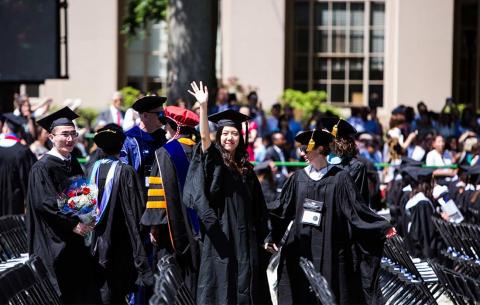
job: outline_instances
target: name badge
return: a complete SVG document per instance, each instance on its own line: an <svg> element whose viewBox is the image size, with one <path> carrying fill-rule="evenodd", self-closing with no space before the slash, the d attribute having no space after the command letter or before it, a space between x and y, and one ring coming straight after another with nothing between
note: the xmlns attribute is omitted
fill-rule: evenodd
<svg viewBox="0 0 480 305"><path fill-rule="evenodd" d="M316 226L320 226L322 217L323 202L318 201L306 198L303 205L303 208L302 223L305 224Z"/></svg>

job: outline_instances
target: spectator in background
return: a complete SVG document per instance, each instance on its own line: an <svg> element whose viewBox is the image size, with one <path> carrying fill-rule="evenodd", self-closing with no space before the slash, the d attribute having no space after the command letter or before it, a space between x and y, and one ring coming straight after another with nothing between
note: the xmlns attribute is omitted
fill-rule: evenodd
<svg viewBox="0 0 480 305"><path fill-rule="evenodd" d="M299 133L302 129L301 123L295 120L294 111L292 107L288 105L287 104L284 108L284 115L287 119L288 120L289 128L293 135L294 136Z"/></svg>
<svg viewBox="0 0 480 305"><path fill-rule="evenodd" d="M369 113L370 118L365 123L365 132L380 136L380 138L383 134L383 129L381 124L377 116L377 111L376 107L371 107Z"/></svg>
<svg viewBox="0 0 480 305"><path fill-rule="evenodd" d="M248 122L248 126L246 122L245 121L242 125L242 133L245 138L246 133L248 135L248 139L245 139L247 144L247 145L246 149L249 156L249 161L255 161L254 147L255 139L257 138L258 132L258 126L256 122L253 119ZM250 111L249 107L245 106L244 106L242 107L241 107L239 112L246 116L251 117L250 115ZM246 131L246 128L248 128L248 133Z"/></svg>
<svg viewBox="0 0 480 305"><path fill-rule="evenodd" d="M289 122L288 117L284 114L279 117L279 124L276 131L280 131L285 136L286 140L286 147L287 152L290 152L294 145L294 133L291 131Z"/></svg>
<svg viewBox="0 0 480 305"><path fill-rule="evenodd" d="M351 110L351 117L346 121L351 125L360 133L365 132L365 127L364 114L362 118L362 114L364 113L365 109L364 107L352 107Z"/></svg>
<svg viewBox="0 0 480 305"><path fill-rule="evenodd" d="M267 127L268 133L271 133L275 131L276 130L278 130L279 118L281 114L282 108L280 104L279 103L275 103L277 104L272 105L271 109L271 113L268 117L267 115Z"/></svg>
<svg viewBox="0 0 480 305"><path fill-rule="evenodd" d="M20 111L19 116L25 119L22 127L23 129L22 137L28 145L32 144L35 140L37 136L35 126L35 120L30 103L28 97L27 98L20 101L19 102L19 109Z"/></svg>
<svg viewBox="0 0 480 305"><path fill-rule="evenodd" d="M36 140L30 145L30 149L35 155L37 159L40 159L43 155L49 151L49 148L47 144L49 140L48 137L48 131L37 125L37 128L36 128L38 136Z"/></svg>
<svg viewBox="0 0 480 305"><path fill-rule="evenodd" d="M445 141L442 135L438 135L434 138L433 145L433 149L427 154L426 161L426 166L445 166L453 164L453 158L451 154L448 150L445 150ZM450 177L455 175L455 171L450 168L441 168L434 171L434 176L445 176ZM451 179L447 179L444 181L448 181ZM441 181L438 182L441 183Z"/></svg>
<svg viewBox="0 0 480 305"><path fill-rule="evenodd" d="M226 88L220 87L217 92L216 99L216 105L214 106L210 109L210 113L215 113L224 111L229 109L233 109L232 105L230 105L228 92Z"/></svg>
<svg viewBox="0 0 480 305"><path fill-rule="evenodd" d="M272 145L266 149L266 154L264 160L265 161L269 160L277 162L284 162L288 161L288 154L285 149L286 142L285 135L279 131L275 131L271 137L272 141ZM280 171L283 176L288 177L288 171L286 166L280 166Z"/></svg>
<svg viewBox="0 0 480 305"><path fill-rule="evenodd" d="M121 108L123 104L123 96L121 92L118 91L113 94L112 98L112 102L108 109L106 109L99 114L94 125L96 129L97 129L110 123L114 123L119 126L123 126L124 119L125 113Z"/></svg>

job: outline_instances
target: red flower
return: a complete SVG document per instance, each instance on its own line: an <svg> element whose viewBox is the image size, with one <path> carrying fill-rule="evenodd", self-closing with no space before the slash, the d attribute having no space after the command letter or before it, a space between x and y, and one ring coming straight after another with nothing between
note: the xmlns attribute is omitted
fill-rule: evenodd
<svg viewBox="0 0 480 305"><path fill-rule="evenodd" d="M75 204L74 200L70 200L68 203L68 205L71 209L75 208Z"/></svg>
<svg viewBox="0 0 480 305"><path fill-rule="evenodd" d="M97 204L97 200L96 199L92 199L92 204L95 205Z"/></svg>
<svg viewBox="0 0 480 305"><path fill-rule="evenodd" d="M75 191L71 190L73 191L69 191L68 193L68 197L70 198L75 197L76 194Z"/></svg>
<svg viewBox="0 0 480 305"><path fill-rule="evenodd" d="M86 188L83 188L83 193L84 195L88 195L90 193L90 189L88 187L84 187Z"/></svg>

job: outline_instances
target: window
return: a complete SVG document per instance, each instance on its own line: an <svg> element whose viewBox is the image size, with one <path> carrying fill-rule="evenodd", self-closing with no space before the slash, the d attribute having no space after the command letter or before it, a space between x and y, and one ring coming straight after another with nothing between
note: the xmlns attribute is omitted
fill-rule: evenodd
<svg viewBox="0 0 480 305"><path fill-rule="evenodd" d="M287 39L292 45L287 53L287 69L286 82L287 86L301 91L314 90L325 90L328 95L328 102L352 105L365 105L370 102L378 106L383 104L383 89L385 29L385 2L378 0L351 0L347 1L329 0L290 0L292 11L287 29Z"/></svg>
<svg viewBox="0 0 480 305"><path fill-rule="evenodd" d="M126 63L127 85L132 86L146 92L155 92L165 86L167 74L167 60L166 56L167 50L167 40L166 23L162 21L149 27L148 32L141 37L133 39L128 45L126 49Z"/></svg>

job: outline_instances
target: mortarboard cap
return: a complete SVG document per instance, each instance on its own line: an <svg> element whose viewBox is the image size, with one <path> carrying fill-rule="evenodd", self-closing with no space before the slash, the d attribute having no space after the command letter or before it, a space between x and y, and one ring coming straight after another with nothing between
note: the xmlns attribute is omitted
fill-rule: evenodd
<svg viewBox="0 0 480 305"><path fill-rule="evenodd" d="M228 126L237 126L244 122L248 121L252 118L237 111L236 111L229 109L224 111L213 114L208 117L209 121L215 123L219 126L217 127Z"/></svg>
<svg viewBox="0 0 480 305"><path fill-rule="evenodd" d="M50 132L57 126L74 126L73 120L80 117L68 107L65 107L53 113L48 115L37 121L40 126Z"/></svg>
<svg viewBox="0 0 480 305"><path fill-rule="evenodd" d="M19 127L27 123L27 120L24 118L20 116L18 116L12 113L5 113L2 115L3 119L3 120L16 126Z"/></svg>
<svg viewBox="0 0 480 305"><path fill-rule="evenodd" d="M167 100L167 98L165 97L150 95L151 96L146 96L142 97L135 101L135 102L132 106L132 108L136 111L140 113L147 112L162 106Z"/></svg>
<svg viewBox="0 0 480 305"><path fill-rule="evenodd" d="M420 167L424 164L420 161L418 161L408 157L403 156L402 158L401 156L401 167Z"/></svg>
<svg viewBox="0 0 480 305"><path fill-rule="evenodd" d="M357 132L357 130L350 124L346 121L342 119L338 118L334 118L330 117L331 118L321 118L320 120L323 127L324 128L328 130L334 137L347 137L354 136Z"/></svg>
<svg viewBox="0 0 480 305"><path fill-rule="evenodd" d="M314 129L316 130L311 130L302 132L298 134L295 138L295 141L299 142L300 144L305 145L312 146L310 145L316 146L320 145L325 146L329 145L333 140L333 137L330 132L322 130L318 130ZM307 150L310 151L314 148L312 147L307 147Z"/></svg>
<svg viewBox="0 0 480 305"><path fill-rule="evenodd" d="M426 182L430 180L435 169L433 168L427 168L412 166L407 166L403 168L402 169L402 174L405 174L411 177L414 181L418 183L422 182Z"/></svg>
<svg viewBox="0 0 480 305"><path fill-rule="evenodd" d="M199 124L199 116L195 113L192 111L185 108L180 107L176 106L168 106L164 108L165 116L166 117L174 122L179 126L183 126L194 127Z"/></svg>
<svg viewBox="0 0 480 305"><path fill-rule="evenodd" d="M480 165L469 166L463 165L459 167L461 168L460 169L468 175L479 175L480 173Z"/></svg>
<svg viewBox="0 0 480 305"><path fill-rule="evenodd" d="M110 152L115 152L120 151L123 145L126 136L125 135L121 127L114 123L110 123L99 129L95 135L93 140L98 147L105 151Z"/></svg>

